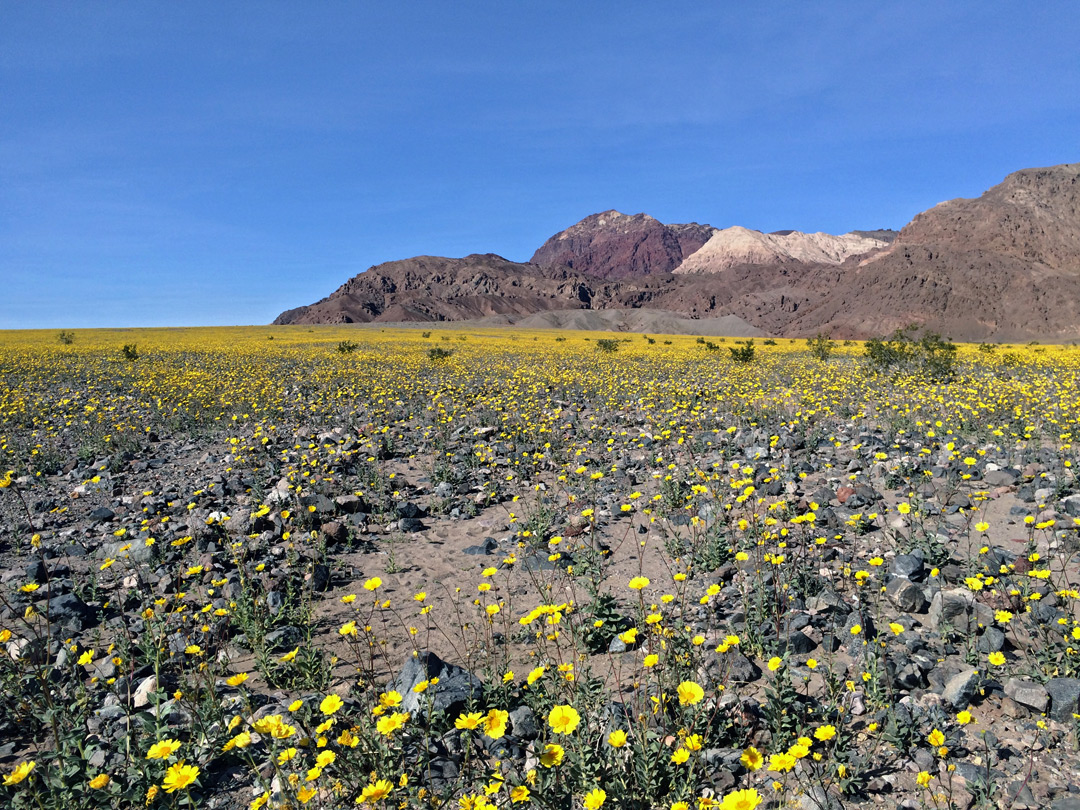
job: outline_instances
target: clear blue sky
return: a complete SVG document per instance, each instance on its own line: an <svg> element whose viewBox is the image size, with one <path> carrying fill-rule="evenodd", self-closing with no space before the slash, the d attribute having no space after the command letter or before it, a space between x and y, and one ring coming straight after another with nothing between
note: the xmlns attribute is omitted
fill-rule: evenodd
<svg viewBox="0 0 1080 810"><path fill-rule="evenodd" d="M550 235L595 211L647 212L663 221L829 231L902 226L916 213L946 198L977 195L1017 168L1080 161L1080 6L1074 2L526 2L358 2L8 2L0 3L0 328L266 323L288 307L311 303L369 265L414 255L492 252L523 261Z"/></svg>

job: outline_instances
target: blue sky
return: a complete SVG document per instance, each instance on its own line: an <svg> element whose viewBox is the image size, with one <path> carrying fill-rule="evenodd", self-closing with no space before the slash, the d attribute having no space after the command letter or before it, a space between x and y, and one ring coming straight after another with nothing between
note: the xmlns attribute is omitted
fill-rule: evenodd
<svg viewBox="0 0 1080 810"><path fill-rule="evenodd" d="M608 209L648 213L663 221L840 232L858 228L900 227L918 212L948 197L976 196L1018 168L1080 161L1080 6L1072 2L711 3L691 2L305 2L0 3L0 328L267 323L283 309L315 301L372 264L419 254L458 256L485 251L524 261L548 236L593 212Z"/></svg>

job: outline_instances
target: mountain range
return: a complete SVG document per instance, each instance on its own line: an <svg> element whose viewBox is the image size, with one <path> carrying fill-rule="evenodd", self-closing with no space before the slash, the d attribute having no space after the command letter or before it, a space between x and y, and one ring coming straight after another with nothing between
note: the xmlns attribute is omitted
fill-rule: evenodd
<svg viewBox="0 0 1080 810"><path fill-rule="evenodd" d="M667 225L646 214L626 215L614 210L593 214L545 241L525 264L491 254L476 254L461 258L422 256L379 264L351 278L325 299L281 313L274 324L485 320L489 323L516 323L528 317L528 325L653 331L658 319L680 331L711 334L700 329L727 329L727 333L802 337L824 332L836 338L862 338L887 333L910 322L959 340L1066 341L1080 338L1080 169L1079 163L1017 171L977 198L949 200L919 214L901 230L866 230L837 235L791 231L765 233L738 226L721 229L696 223Z"/></svg>

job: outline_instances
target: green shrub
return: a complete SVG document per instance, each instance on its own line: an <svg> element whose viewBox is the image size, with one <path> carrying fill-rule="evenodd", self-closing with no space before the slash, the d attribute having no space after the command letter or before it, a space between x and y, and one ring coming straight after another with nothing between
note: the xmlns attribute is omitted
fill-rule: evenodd
<svg viewBox="0 0 1080 810"><path fill-rule="evenodd" d="M733 360L740 363L748 364L754 362L755 352L755 347L752 339L748 339L743 344L734 346L729 348Z"/></svg>
<svg viewBox="0 0 1080 810"><path fill-rule="evenodd" d="M827 362L835 348L836 344L824 333L818 333L815 337L807 340L807 345L811 355L823 362Z"/></svg>
<svg viewBox="0 0 1080 810"><path fill-rule="evenodd" d="M865 346L865 352L871 367L877 371L891 371L923 375L934 380L948 380L955 376L957 348L952 342L933 332L928 332L916 339L917 326L912 325L896 330L888 337L870 339Z"/></svg>
<svg viewBox="0 0 1080 810"><path fill-rule="evenodd" d="M617 351L619 346L619 341L615 339L599 339L596 343L597 350L607 353L613 353Z"/></svg>

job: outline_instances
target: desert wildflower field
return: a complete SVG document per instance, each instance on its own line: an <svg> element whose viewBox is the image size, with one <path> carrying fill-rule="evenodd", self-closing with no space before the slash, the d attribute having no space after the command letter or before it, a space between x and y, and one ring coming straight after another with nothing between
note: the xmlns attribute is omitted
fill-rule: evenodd
<svg viewBox="0 0 1080 810"><path fill-rule="evenodd" d="M1075 473L1080 347L953 345L901 335L875 344L427 327L420 328L290 327L0 332L0 806L7 808L587 808L1057 808L1080 808L1078 729L1080 686L1080 490Z"/></svg>

